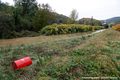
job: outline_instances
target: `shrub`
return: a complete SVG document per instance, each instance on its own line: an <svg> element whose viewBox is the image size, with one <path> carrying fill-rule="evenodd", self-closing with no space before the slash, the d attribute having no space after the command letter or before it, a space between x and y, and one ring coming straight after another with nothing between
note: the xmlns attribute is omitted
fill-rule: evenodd
<svg viewBox="0 0 120 80"><path fill-rule="evenodd" d="M71 33L84 32L96 30L102 29L102 27L100 26L93 26L87 25L73 24L51 24L53 25L49 25L45 27L41 30L41 33L47 35L51 35L64 34Z"/></svg>
<svg viewBox="0 0 120 80"><path fill-rule="evenodd" d="M112 29L120 31L120 24L118 24L114 26L113 25Z"/></svg>
<svg viewBox="0 0 120 80"><path fill-rule="evenodd" d="M38 33L33 31L23 30L21 32L17 32L15 31L11 32L12 38L23 37L31 37L38 36L40 34Z"/></svg>

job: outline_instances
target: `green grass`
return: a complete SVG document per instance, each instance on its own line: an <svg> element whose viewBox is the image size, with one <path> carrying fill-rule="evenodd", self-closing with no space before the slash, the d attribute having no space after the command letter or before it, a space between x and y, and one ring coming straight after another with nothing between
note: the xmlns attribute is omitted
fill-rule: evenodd
<svg viewBox="0 0 120 80"><path fill-rule="evenodd" d="M120 41L119 32L111 30L107 30L102 33L99 33L95 35L81 36L79 36L63 40L51 41L36 44L28 45L11 46L5 47L1 47L0 50L0 80L81 80L82 77L102 77L100 76L109 77L119 77L120 75L120 65L119 67L120 61ZM12 69L11 64L14 60L24 57L25 56L29 56L32 58L33 62L33 64L31 66L15 71Z"/></svg>

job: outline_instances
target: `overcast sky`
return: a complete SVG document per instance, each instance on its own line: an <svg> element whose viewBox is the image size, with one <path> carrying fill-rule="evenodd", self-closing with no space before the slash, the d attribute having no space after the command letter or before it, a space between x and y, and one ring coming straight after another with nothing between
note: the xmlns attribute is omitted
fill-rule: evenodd
<svg viewBox="0 0 120 80"><path fill-rule="evenodd" d="M69 16L72 9L76 9L77 10L79 14L79 18L88 17L92 17L92 16L97 19L101 20L113 17L120 16L120 0L37 0L38 3L47 3L51 6L53 10L61 14L63 14L67 16ZM11 3L9 4L13 4L13 0L1 0L1 1Z"/></svg>

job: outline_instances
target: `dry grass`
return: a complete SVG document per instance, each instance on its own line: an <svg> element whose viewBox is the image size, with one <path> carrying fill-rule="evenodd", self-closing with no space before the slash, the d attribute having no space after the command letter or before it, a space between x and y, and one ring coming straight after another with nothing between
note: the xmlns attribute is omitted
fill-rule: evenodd
<svg viewBox="0 0 120 80"><path fill-rule="evenodd" d="M120 32L118 31L116 31L111 29L105 31L104 31L101 33L99 33L85 41L84 44L80 45L75 47L74 49L84 48L88 46L89 45L93 45L98 48L106 47L104 46L106 45L108 41L117 41L115 40L120 41Z"/></svg>
<svg viewBox="0 0 120 80"><path fill-rule="evenodd" d="M51 41L53 41L65 39L68 39L72 37L73 39L73 37L77 37L83 35L91 33L92 32L89 32L85 33L77 33L73 34L61 35L56 35L48 36L44 36L40 35L42 36L32 37L25 37L21 38L9 39L1 39L0 42L0 46L13 46L25 44L39 43Z"/></svg>

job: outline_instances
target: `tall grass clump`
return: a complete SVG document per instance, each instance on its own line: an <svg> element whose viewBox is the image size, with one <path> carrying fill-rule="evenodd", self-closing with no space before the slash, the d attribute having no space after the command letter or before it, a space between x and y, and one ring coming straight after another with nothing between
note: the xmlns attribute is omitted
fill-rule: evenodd
<svg viewBox="0 0 120 80"><path fill-rule="evenodd" d="M98 30L103 28L100 26L93 26L87 25L73 24L51 24L53 25L49 25L45 27L41 30L41 33L47 35L52 35L63 34L72 33L85 32L97 30Z"/></svg>

